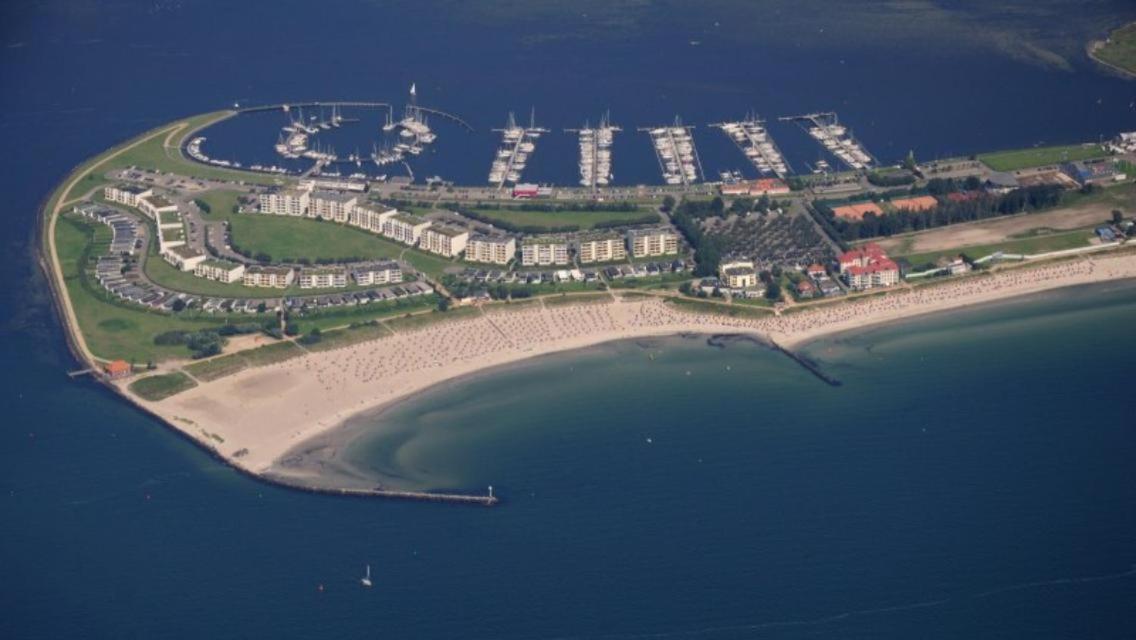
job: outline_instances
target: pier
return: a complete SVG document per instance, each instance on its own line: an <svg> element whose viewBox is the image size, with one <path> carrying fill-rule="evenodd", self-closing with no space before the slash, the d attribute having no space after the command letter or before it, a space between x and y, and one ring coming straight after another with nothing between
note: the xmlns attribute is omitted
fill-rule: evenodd
<svg viewBox="0 0 1136 640"><path fill-rule="evenodd" d="M823 112L778 118L779 120L794 122L832 154L851 169L859 171L867 170L879 164L877 159L857 140L845 126L839 124L838 115L834 112Z"/></svg>
<svg viewBox="0 0 1136 640"><path fill-rule="evenodd" d="M701 180L704 175L701 163L694 145L691 131L695 127L682 125L680 117L676 117L674 124L666 127L639 127L638 131L650 133L664 181L667 185L675 185L688 186Z"/></svg>
<svg viewBox="0 0 1136 640"><path fill-rule="evenodd" d="M790 166L765 127L765 121L751 115L744 120L711 124L710 126L721 129L735 144L763 176L771 174L784 180L790 172Z"/></svg>
<svg viewBox="0 0 1136 640"><path fill-rule="evenodd" d="M314 492L355 497L374 497L415 501L483 506L489 507L499 505L500 499L493 494L493 490L490 486L488 493L484 495L393 490L380 488L368 489L354 489L346 488L336 489L312 487L297 487L306 489Z"/></svg>
<svg viewBox="0 0 1136 640"><path fill-rule="evenodd" d="M586 122L583 129L564 129L570 133L577 133L579 138L580 158L579 162L580 176L580 185L590 189L594 192L601 186L607 186L613 178L611 170L612 159L611 154L611 148L615 133L623 130L619 127L611 125L609 119L609 115L605 114L601 119L599 126L593 129Z"/></svg>
<svg viewBox="0 0 1136 640"><path fill-rule="evenodd" d="M535 126L535 111L530 118L530 124L527 128L517 125L514 114L510 111L504 128L492 130L502 133L502 146L498 148L488 176L488 182L499 190L508 183L515 184L519 182L529 155L535 151L535 139L549 130Z"/></svg>

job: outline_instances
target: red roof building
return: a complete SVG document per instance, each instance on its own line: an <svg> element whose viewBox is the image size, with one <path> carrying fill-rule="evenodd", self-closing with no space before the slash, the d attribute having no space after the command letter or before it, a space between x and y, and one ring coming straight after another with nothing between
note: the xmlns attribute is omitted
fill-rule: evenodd
<svg viewBox="0 0 1136 640"><path fill-rule="evenodd" d="M791 190L784 181L776 178L761 178L761 179L742 181L730 184L722 184L721 189L722 195L746 196L752 196L765 194L774 195L788 194Z"/></svg>
<svg viewBox="0 0 1136 640"><path fill-rule="evenodd" d="M130 364L123 360L116 360L103 365L103 370L106 375L112 379L125 377L132 373L132 368Z"/></svg>
<svg viewBox="0 0 1136 640"><path fill-rule="evenodd" d="M881 247L875 243L868 243L844 253L839 258L841 272L850 286L859 289L865 289L881 286L890 286L899 283L899 267L893 260L889 259Z"/></svg>

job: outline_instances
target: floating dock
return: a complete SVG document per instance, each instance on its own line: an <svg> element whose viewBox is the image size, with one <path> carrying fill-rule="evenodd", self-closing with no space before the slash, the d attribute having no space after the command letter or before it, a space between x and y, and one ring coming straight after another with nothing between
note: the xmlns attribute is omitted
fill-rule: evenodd
<svg viewBox="0 0 1136 640"><path fill-rule="evenodd" d="M535 140L548 130L535 126L535 112L530 118L530 124L527 128L517 125L514 114L510 111L504 128L493 130L502 134L502 144L497 150L488 175L488 183L500 189L507 184L516 184L520 181L529 156L535 151Z"/></svg>
<svg viewBox="0 0 1136 640"><path fill-rule="evenodd" d="M876 158L870 154L864 146L855 139L848 128L840 124L836 112L825 112L779 118L780 120L796 122L800 126L829 152L849 168L859 171L867 170L878 164Z"/></svg>
<svg viewBox="0 0 1136 640"><path fill-rule="evenodd" d="M673 125L662 127L642 127L637 130L649 133L657 157L664 182L668 185L681 185L686 186L700 181L703 176L702 166L694 144L691 131L695 127L683 125L677 116Z"/></svg>
<svg viewBox="0 0 1136 640"><path fill-rule="evenodd" d="M616 126L611 125L609 114L605 114L598 127L592 128L586 123L582 129L565 129L566 132L577 133L579 140L580 157L579 161L580 179L580 185L595 190L599 187L609 185L614 177L611 170L612 161L611 148L614 138L614 134L622 129Z"/></svg>
<svg viewBox="0 0 1136 640"><path fill-rule="evenodd" d="M718 123L709 125L720 129L732 140L762 176L774 175L784 180L790 172L790 168L784 156L769 134L765 126L765 121L751 115L744 120Z"/></svg>

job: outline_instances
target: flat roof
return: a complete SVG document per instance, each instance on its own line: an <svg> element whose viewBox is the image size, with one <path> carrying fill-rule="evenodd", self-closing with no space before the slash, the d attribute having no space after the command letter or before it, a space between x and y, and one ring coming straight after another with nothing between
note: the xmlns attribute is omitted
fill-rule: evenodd
<svg viewBox="0 0 1136 640"><path fill-rule="evenodd" d="M397 220L404 223L416 226L425 223L430 222L424 218L405 212L397 212L392 218L393 220Z"/></svg>
<svg viewBox="0 0 1136 640"><path fill-rule="evenodd" d="M251 266L246 269L246 273L253 274L286 274L292 271L291 267L273 266L268 266L254 265L256 266Z"/></svg>
<svg viewBox="0 0 1136 640"><path fill-rule="evenodd" d="M205 255L204 253L193 248L187 245L177 245L179 246L172 247L166 250L182 258L191 258Z"/></svg>
<svg viewBox="0 0 1136 640"><path fill-rule="evenodd" d="M426 231L432 233L438 233L445 236L454 237L469 233L469 230L459 227L435 225Z"/></svg>
<svg viewBox="0 0 1136 640"><path fill-rule="evenodd" d="M471 233L470 242L476 241L500 244L505 244L511 241L515 241L515 238L511 236L495 236L479 233Z"/></svg>
<svg viewBox="0 0 1136 640"><path fill-rule="evenodd" d="M241 266L241 264L224 260L210 258L202 262L200 266L214 268L231 270Z"/></svg>
<svg viewBox="0 0 1136 640"><path fill-rule="evenodd" d="M154 194L143 198L146 200L153 206L156 208L164 208L173 206L177 206L175 204L159 194Z"/></svg>
<svg viewBox="0 0 1136 640"><path fill-rule="evenodd" d="M676 235L676 233L673 229L666 227L653 227L655 228L634 229L628 230L628 235L632 237L666 234L672 235Z"/></svg>
<svg viewBox="0 0 1136 640"><path fill-rule="evenodd" d="M301 275L346 275L346 268L342 267L316 267L314 268L306 268L302 270Z"/></svg>
<svg viewBox="0 0 1136 640"><path fill-rule="evenodd" d="M355 194L352 194L334 191L317 190L312 192L311 197L316 199L327 200L331 200L339 202L346 202L351 200L355 200L359 197Z"/></svg>

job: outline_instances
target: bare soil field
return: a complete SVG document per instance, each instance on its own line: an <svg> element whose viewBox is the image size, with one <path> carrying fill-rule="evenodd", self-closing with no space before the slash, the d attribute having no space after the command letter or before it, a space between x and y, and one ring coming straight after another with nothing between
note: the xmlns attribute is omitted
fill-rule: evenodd
<svg viewBox="0 0 1136 640"><path fill-rule="evenodd" d="M986 245L1020 237L1034 230L1066 231L1086 227L1104 222L1110 218L1113 207L1112 203L1097 202L1042 213L1028 214L949 226L916 233L892 237L878 242L890 254L900 255L928 253L975 245Z"/></svg>

